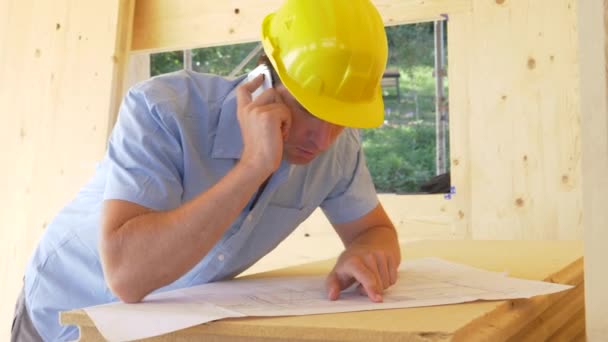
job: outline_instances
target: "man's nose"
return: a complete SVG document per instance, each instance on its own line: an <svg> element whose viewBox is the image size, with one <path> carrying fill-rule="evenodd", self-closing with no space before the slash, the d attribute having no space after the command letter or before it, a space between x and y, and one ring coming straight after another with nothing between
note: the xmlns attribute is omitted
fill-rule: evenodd
<svg viewBox="0 0 608 342"><path fill-rule="evenodd" d="M317 121L312 133L312 139L316 147L321 151L323 151L330 147L334 133L336 129L335 125L325 121L317 119Z"/></svg>

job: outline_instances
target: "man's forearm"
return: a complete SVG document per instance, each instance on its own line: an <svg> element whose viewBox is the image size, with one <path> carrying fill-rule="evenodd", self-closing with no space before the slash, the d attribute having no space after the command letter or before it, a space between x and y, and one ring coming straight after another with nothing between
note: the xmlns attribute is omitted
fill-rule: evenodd
<svg viewBox="0 0 608 342"><path fill-rule="evenodd" d="M347 249L353 245L362 246L372 246L379 247L393 256L398 266L401 258L397 232L392 225L388 226L378 226L372 227L360 233L350 244L346 246Z"/></svg>
<svg viewBox="0 0 608 342"><path fill-rule="evenodd" d="M243 209L265 178L245 166L237 164L235 168L210 189L174 210L162 212L150 212L132 218L113 231L102 237L101 249L107 280L113 291L125 302L136 302L152 291L175 281L198 263L216 244L229 226Z"/></svg>

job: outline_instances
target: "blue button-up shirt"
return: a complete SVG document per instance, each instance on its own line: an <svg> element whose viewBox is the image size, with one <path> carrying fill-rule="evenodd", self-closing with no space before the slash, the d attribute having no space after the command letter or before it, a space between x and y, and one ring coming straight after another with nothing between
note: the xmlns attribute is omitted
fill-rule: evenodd
<svg viewBox="0 0 608 342"><path fill-rule="evenodd" d="M59 325L58 312L105 303L117 300L105 284L98 247L103 199L122 199L157 210L167 210L175 208L205 191L227 174L239 160L243 147L240 129L236 116L236 87L243 79L229 80L214 76L182 71L150 79L131 88L121 107L118 120L110 139L107 154L98 166L93 178L55 218L49 225L26 269L25 292L28 311L40 335L48 341L77 339L77 328ZM232 277L240 273L274 248L319 206L332 223L348 222L363 216L378 204L377 196L362 154L358 131L346 128L332 146L307 165L291 165L284 161L273 175L252 210L248 204L214 247L198 264L176 281L158 291L180 288Z"/></svg>

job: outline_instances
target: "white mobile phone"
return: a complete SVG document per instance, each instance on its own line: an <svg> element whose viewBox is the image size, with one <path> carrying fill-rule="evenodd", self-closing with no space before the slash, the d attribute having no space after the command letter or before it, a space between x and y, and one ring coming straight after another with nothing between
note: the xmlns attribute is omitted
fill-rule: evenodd
<svg viewBox="0 0 608 342"><path fill-rule="evenodd" d="M262 93L263 91L272 87L272 78L271 73L268 67L264 64L260 64L253 70L248 74L247 79L248 82L256 78L260 74L264 74L264 80L261 86L256 89L252 94L252 99L254 99Z"/></svg>

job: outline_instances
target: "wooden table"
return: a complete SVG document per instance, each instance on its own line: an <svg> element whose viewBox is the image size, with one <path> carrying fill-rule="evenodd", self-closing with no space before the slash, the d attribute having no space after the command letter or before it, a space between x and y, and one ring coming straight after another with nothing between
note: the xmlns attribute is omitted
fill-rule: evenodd
<svg viewBox="0 0 608 342"><path fill-rule="evenodd" d="M574 289L556 294L517 300L469 303L443 306L287 317L227 319L197 326L146 340L151 341L386 341L535 341L551 340L562 341L584 340L585 332L582 242L574 241L423 241L404 245L402 252L405 260L429 256L434 256L494 271L507 271L511 276L576 285ZM61 324L74 324L80 327L82 341L104 341L85 311L79 310L61 313ZM333 259L264 273L255 276L283 276L325 274L333 265Z"/></svg>

